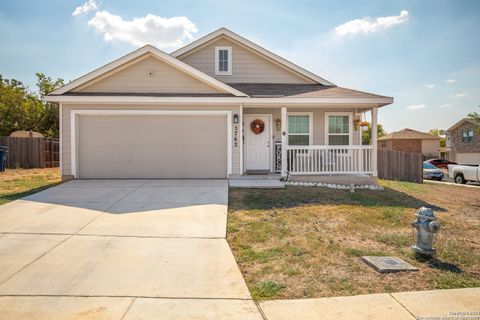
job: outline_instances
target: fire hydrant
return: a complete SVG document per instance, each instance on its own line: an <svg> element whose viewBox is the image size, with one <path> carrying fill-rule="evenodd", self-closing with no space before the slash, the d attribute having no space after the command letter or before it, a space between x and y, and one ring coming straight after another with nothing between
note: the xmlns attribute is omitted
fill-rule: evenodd
<svg viewBox="0 0 480 320"><path fill-rule="evenodd" d="M436 217L432 209L425 207L421 207L416 214L417 219L410 224L417 230L417 238L416 242L412 247L413 251L417 254L423 254L421 255L431 256L435 255L436 251L432 246L434 234L438 233L440 229L440 224L435 221Z"/></svg>

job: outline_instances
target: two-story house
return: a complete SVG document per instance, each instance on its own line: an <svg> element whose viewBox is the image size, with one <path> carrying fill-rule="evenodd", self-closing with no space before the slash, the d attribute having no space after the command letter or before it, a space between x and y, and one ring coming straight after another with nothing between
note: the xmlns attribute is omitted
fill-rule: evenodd
<svg viewBox="0 0 480 320"><path fill-rule="evenodd" d="M467 164L478 165L480 162L480 123L468 118L464 118L448 129L446 133L446 159L462 164Z"/></svg>

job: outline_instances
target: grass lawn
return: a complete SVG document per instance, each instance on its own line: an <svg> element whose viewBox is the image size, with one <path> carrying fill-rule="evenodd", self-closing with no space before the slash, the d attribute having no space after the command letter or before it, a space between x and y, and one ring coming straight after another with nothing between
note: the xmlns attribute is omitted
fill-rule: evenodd
<svg viewBox="0 0 480 320"><path fill-rule="evenodd" d="M4 172L0 172L0 205L1 205L39 191L57 184L61 181L58 168L48 168L44 169L8 169Z"/></svg>
<svg viewBox="0 0 480 320"><path fill-rule="evenodd" d="M230 189L227 238L254 299L305 298L447 288L475 287L480 285L480 189L452 186L386 181L380 181L386 191L359 190L352 194L348 191L305 187L290 187L274 190L248 189ZM410 224L416 212L423 204L433 207L442 226L436 241L437 257L429 262L416 260L410 247L415 242L415 234ZM418 272L401 273L381 275L368 267L359 259L364 255L391 255L399 257L419 268Z"/></svg>

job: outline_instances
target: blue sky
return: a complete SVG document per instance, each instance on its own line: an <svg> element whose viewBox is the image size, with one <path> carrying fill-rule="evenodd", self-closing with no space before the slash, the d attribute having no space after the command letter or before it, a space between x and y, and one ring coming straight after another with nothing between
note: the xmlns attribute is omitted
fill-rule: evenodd
<svg viewBox="0 0 480 320"><path fill-rule="evenodd" d="M395 104L380 109L380 121L389 132L407 127L422 130L433 128L447 128L469 112L480 111L480 1L412 0L330 1L247 1L242 1L78 0L73 1L2 0L0 4L0 74L7 78L15 78L35 89L35 72L42 72L50 76L72 80L133 50L143 43L150 42L168 52L223 26L304 67L338 85L395 97ZM144 28L144 33L139 33L138 28Z"/></svg>

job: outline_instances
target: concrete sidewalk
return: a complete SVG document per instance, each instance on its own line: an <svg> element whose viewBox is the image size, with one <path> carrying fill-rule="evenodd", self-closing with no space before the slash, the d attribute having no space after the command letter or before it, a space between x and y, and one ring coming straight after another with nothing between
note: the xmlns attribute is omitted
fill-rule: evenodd
<svg viewBox="0 0 480 320"><path fill-rule="evenodd" d="M284 320L291 319L314 320L322 319L329 320L372 320L395 319L401 320L428 319L435 317L444 317L440 319L480 319L480 288L468 288L466 289L434 290L430 291L407 292L387 294L377 294L341 297L295 300L281 300L260 302L260 307L266 319L271 320Z"/></svg>
<svg viewBox="0 0 480 320"><path fill-rule="evenodd" d="M466 184L458 184L453 182L445 181L438 181L423 179L424 183L435 184L446 185L462 187L476 188L480 188L480 184L473 182L469 182Z"/></svg>
<svg viewBox="0 0 480 320"><path fill-rule="evenodd" d="M195 319L266 320L288 320L292 319L313 320L323 319L328 320L375 320L396 319L400 320L429 319L478 319L480 315L480 288L441 290L366 295L313 299L264 301L259 303L259 309L248 299L196 299L124 297L46 296L0 296L0 320L33 319L41 320L80 319L109 319L113 320L130 319L167 319L172 320Z"/></svg>

